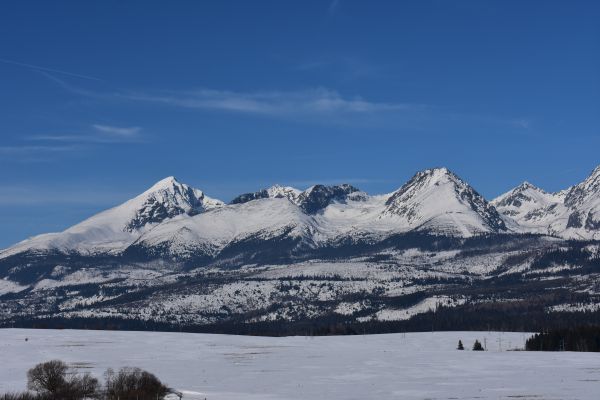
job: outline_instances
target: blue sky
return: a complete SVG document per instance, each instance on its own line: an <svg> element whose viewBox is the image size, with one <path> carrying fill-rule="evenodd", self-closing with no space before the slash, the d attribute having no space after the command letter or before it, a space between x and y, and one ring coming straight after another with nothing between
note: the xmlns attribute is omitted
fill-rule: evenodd
<svg viewBox="0 0 600 400"><path fill-rule="evenodd" d="M600 161L600 4L596 1L333 1L272 1L158 2L136 1L69 2L23 1L2 4L0 19L0 248L38 233L61 230L98 211L128 199L165 176L173 175L217 198L229 200L237 194L280 183L303 188L315 183L351 183L371 193L389 192L401 186L415 171L434 166L448 166L490 199L526 179L551 192L581 181Z"/></svg>

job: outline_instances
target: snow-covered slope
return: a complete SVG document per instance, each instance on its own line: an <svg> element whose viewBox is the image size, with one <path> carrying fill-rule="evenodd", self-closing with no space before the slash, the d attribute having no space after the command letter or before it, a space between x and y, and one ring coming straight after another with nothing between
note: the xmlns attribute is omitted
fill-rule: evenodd
<svg viewBox="0 0 600 400"><path fill-rule="evenodd" d="M258 240L267 240L277 237L285 236L293 238L310 237L312 230L312 219L297 206L284 198L269 198L258 201L250 201L246 203L232 205L194 216L190 218L182 216L170 220L143 234L135 244L147 249L154 248L159 248L171 255L184 257L199 253L213 255L232 242L237 242L249 239Z"/></svg>
<svg viewBox="0 0 600 400"><path fill-rule="evenodd" d="M525 183L495 199L491 202L506 219L510 227L516 231L549 234L571 239L600 239L600 167L598 167L582 182L569 188L556 193L547 193L529 183Z"/></svg>
<svg viewBox="0 0 600 400"><path fill-rule="evenodd" d="M436 168L419 172L407 183L388 198L382 217L393 217L398 219L400 223L417 230L431 231L436 233L466 236L488 232L502 232L507 230L503 220L496 210L480 195L470 186L446 168Z"/></svg>
<svg viewBox="0 0 600 400"><path fill-rule="evenodd" d="M314 214L321 211L334 202L343 202L349 199L357 200L364 199L368 197L365 193L359 191L359 189L347 184L330 186L320 185L314 185L303 191L290 187L285 187L278 185L257 192L244 194L239 196L232 200L231 204L240 204L255 200L274 198L281 198L286 199L298 206L308 214Z"/></svg>
<svg viewBox="0 0 600 400"><path fill-rule="evenodd" d="M246 193L238 196L231 201L230 204L240 204L255 200L261 199L274 198L285 198L294 203L296 203L299 195L303 192L295 188L278 185L275 185L269 188L261 190L257 192L250 193Z"/></svg>
<svg viewBox="0 0 600 400"><path fill-rule="evenodd" d="M315 185L303 191L288 187L277 186L237 197L229 205L216 210L191 217L181 216L163 223L143 234L135 244L135 248L142 248L145 252L185 258L202 255L214 256L228 245L246 240L265 241L275 238L302 239L307 245L324 246L332 242L358 236L382 239L387 236L412 230L425 230L439 234L468 237L480 233L506 231L500 216L480 195L447 169L441 168L418 173L410 182L394 193L380 196L370 196L347 184L333 186Z"/></svg>
<svg viewBox="0 0 600 400"><path fill-rule="evenodd" d="M506 220L511 229L521 232L529 232L545 234L553 234L550 230L550 225L554 222L561 218L565 211L563 204L564 200L564 192L554 193L556 194L548 193L528 182L524 183L493 200L491 203L501 214L507 217Z"/></svg>
<svg viewBox="0 0 600 400"><path fill-rule="evenodd" d="M38 251L57 250L63 252L78 252L84 254L103 253L117 253L121 251L133 242L143 233L160 223L178 215L195 215L205 211L221 207L223 203L207 196L201 191L180 183L173 177L168 177L158 182L142 194L120 205L100 213L60 233L53 233L40 235L21 242L1 253L0 258L26 251Z"/></svg>
<svg viewBox="0 0 600 400"><path fill-rule="evenodd" d="M568 211L568 216L564 230L560 231L563 236L576 239L579 238L600 239L600 165L591 173L589 177L579 184L570 188L566 194L564 200L564 204ZM562 225L555 224L555 229L561 229Z"/></svg>

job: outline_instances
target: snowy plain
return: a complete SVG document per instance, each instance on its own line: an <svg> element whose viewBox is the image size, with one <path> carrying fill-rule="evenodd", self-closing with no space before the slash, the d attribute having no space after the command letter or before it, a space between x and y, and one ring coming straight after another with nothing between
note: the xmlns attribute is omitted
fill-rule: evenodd
<svg viewBox="0 0 600 400"><path fill-rule="evenodd" d="M88 371L99 377L109 367L136 366L149 370L170 386L183 392L185 399L227 400L342 399L529 399L533 400L568 399L600 399L600 354L588 353L506 351L522 347L528 335L523 333L471 332L438 332L353 336L271 338L206 334L61 330L0 329L0 393L24 389L27 369L39 362L52 359L62 359L82 371ZM487 342L488 352L474 352L469 350L475 339ZM454 350L460 338L468 350Z"/></svg>

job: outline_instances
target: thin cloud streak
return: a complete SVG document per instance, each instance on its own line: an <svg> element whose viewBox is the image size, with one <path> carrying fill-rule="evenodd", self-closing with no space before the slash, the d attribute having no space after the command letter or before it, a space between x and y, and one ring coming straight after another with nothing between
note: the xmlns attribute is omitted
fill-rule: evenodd
<svg viewBox="0 0 600 400"><path fill-rule="evenodd" d="M113 135L125 137L130 137L137 136L141 132L142 128L140 127L121 127L95 124L91 126L96 130L103 133Z"/></svg>
<svg viewBox="0 0 600 400"><path fill-rule="evenodd" d="M74 143L93 143L100 144L123 143L129 143L140 142L142 138L140 134L142 127L120 127L95 124L91 126L94 132L85 134L44 135L37 135L31 136L25 139L32 141L51 142Z"/></svg>
<svg viewBox="0 0 600 400"><path fill-rule="evenodd" d="M217 110L271 116L331 115L332 114L364 114L391 111L410 110L421 106L411 104L370 102L360 97L346 98L335 91L321 88L311 90L288 92L247 92L249 93L203 89L196 91L153 95L149 94L122 94L121 96L127 99L139 101L159 103L188 108Z"/></svg>
<svg viewBox="0 0 600 400"><path fill-rule="evenodd" d="M526 118L503 118L490 115L459 113L453 112L440 107L425 104L390 102L376 102L367 100L360 96L346 97L334 90L322 88L294 91L270 91L240 92L225 90L203 89L186 91L142 92L116 90L112 92L102 92L84 89L70 84L50 74L40 72L69 92L101 101L126 101L153 104L161 104L172 107L235 113L273 118L308 121L333 125L340 125L368 127L391 128L407 127L417 129L423 126L432 126L436 124L461 121L471 123L478 123L498 125L506 125L523 130L529 130L533 122Z"/></svg>
<svg viewBox="0 0 600 400"><path fill-rule="evenodd" d="M40 66L31 64L23 63L11 60L5 59L0 58L1 63L13 65L44 72L49 72L56 73L72 77L83 79L98 81L103 81L102 79L95 77L70 72L62 70L54 69Z"/></svg>

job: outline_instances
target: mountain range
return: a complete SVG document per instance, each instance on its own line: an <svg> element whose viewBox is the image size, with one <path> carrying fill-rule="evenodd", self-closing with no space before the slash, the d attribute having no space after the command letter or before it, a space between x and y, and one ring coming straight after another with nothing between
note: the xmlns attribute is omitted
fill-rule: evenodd
<svg viewBox="0 0 600 400"><path fill-rule="evenodd" d="M279 185L238 196L228 203L208 197L205 193L168 176L137 197L94 216L62 232L35 236L0 252L0 302L7 306L0 320L14 325L15 319L31 321L117 318L132 321L149 321L173 324L207 325L235 321L246 324L277 320L296 321L332 318L355 323L374 321L402 321L436 308L441 302L454 308L489 302L478 294L466 296L460 285L488 282L508 275L516 279L514 287L531 286L531 275L539 279L589 268L586 279L595 277L600 235L600 166L582 182L557 193L548 193L527 181L490 202L448 168L432 168L417 173L396 191L382 195L370 195L351 185L316 185L304 190ZM312 280L338 287L341 278L362 284L317 292L302 287ZM552 304L544 304L544 313L555 307L574 307L572 303L554 299ZM586 280L580 278L561 285L569 293ZM585 304L595 310L595 291L586 290ZM248 282L269 287L257 292L245 293ZM285 277L296 291L279 289ZM441 279L452 281L451 285L440 284ZM385 282L383 289L372 282ZM41 299L53 299L47 305Z"/></svg>

